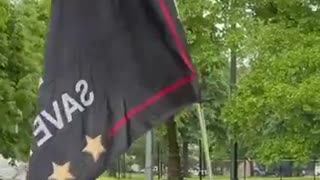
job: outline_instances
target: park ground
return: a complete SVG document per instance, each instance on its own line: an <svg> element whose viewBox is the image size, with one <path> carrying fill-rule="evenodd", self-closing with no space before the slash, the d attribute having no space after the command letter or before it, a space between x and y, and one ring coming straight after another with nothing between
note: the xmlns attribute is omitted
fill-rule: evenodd
<svg viewBox="0 0 320 180"><path fill-rule="evenodd" d="M279 180L282 178L278 177L247 177L246 180ZM283 177L282 180L314 180L314 177ZM129 178L123 179L125 178L121 178L121 180L142 180L146 179L142 176L134 176L136 177ZM231 178L227 177L214 177L213 180L228 180ZM102 177L97 180L117 180L117 178L106 177ZM194 178L187 178L187 180L197 180L200 178L196 177L192 177ZM239 178L239 180L245 180L245 178ZM154 179L157 180L158 178L156 175ZM203 178L203 180L208 180L207 178ZM320 177L315 178L320 180Z"/></svg>

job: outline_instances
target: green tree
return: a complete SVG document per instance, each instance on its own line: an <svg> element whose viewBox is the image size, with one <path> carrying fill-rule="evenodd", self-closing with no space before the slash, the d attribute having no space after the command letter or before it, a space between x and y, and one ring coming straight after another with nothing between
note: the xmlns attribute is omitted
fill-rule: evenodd
<svg viewBox="0 0 320 180"><path fill-rule="evenodd" d="M246 17L248 24L243 24L245 37L242 49L243 56L249 65L250 72L241 79L235 96L228 104L224 111L224 118L232 130L233 135L238 134L237 138L249 150L248 155L258 158L267 163L277 162L283 158L292 158L306 160L314 153L319 153L319 141L315 137L319 134L320 106L320 76L319 72L320 64L320 28L320 20L319 1L273 0L256 1L251 0L241 8L249 12Z"/></svg>
<svg viewBox="0 0 320 180"><path fill-rule="evenodd" d="M44 40L45 28L46 23L43 17L45 10L41 8L41 1L24 1L14 2L6 0L1 0L0 3L0 88L0 143L0 152L4 157L22 160L27 158L29 153L31 136L31 125L37 108L36 97L41 70L41 64Z"/></svg>

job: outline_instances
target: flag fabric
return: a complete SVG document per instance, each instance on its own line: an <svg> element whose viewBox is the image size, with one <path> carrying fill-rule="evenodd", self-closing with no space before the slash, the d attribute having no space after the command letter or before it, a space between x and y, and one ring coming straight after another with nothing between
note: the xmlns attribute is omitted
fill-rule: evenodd
<svg viewBox="0 0 320 180"><path fill-rule="evenodd" d="M79 180L93 180L103 173L119 155L127 151L132 143L150 129L159 125L182 108L200 100L196 73L191 61L186 45L186 39L175 8L173 0L53 0L46 44L43 80L39 90L39 112L34 121L32 152L29 162L27 180L45 180L49 179L64 180L74 179Z"/></svg>

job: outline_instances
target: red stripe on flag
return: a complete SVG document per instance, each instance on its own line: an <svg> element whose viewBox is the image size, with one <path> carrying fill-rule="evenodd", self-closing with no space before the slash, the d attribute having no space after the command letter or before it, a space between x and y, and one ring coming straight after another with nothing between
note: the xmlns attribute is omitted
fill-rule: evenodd
<svg viewBox="0 0 320 180"><path fill-rule="evenodd" d="M176 27L174 21L166 4L164 0L159 0L159 4L165 20L170 31L172 37L184 62L193 74L194 73L196 72L187 53L186 49L183 44L176 30Z"/></svg>
<svg viewBox="0 0 320 180"><path fill-rule="evenodd" d="M181 79L161 90L157 93L152 96L142 103L128 111L128 113L123 117L119 120L116 123L110 130L109 132L109 136L112 136L127 123L128 120L135 115L143 110L147 107L153 104L166 95L171 92L183 85L195 79L196 76L192 75L191 76L185 77Z"/></svg>

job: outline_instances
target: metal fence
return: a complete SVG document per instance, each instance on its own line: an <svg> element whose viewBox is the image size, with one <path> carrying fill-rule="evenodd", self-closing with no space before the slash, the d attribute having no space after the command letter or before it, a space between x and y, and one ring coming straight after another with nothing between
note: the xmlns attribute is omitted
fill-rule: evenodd
<svg viewBox="0 0 320 180"><path fill-rule="evenodd" d="M249 179L253 177L260 177L260 179L272 178L273 179L290 179L294 178L294 180L298 180L309 179L307 180L316 179L320 179L320 162L316 160L311 160L305 163L299 162L295 160L282 160L272 165L266 165L255 160L238 160L238 174L239 180L244 180ZM212 168L213 172L216 177L229 177L230 173L231 161L229 160L222 160L218 161L212 161ZM217 179L219 178L214 178Z"/></svg>
<svg viewBox="0 0 320 180"><path fill-rule="evenodd" d="M282 180L315 180L320 179L320 161L314 160L304 163L299 162L295 160L282 160L279 162L272 165L266 165L255 160L241 159L243 160L238 160L238 172L239 180ZM229 180L231 171L231 160L216 160L212 162L212 169L215 180ZM115 172L116 177L120 179L127 177L143 176L143 172L144 168L140 170L133 170L130 166L123 164L126 162L119 160L116 167ZM188 168L188 177L194 177L191 179L205 179L207 175L207 171L205 162L199 161L196 165ZM154 179L166 179L167 175L167 165L165 161L161 161L161 159L155 159L153 169L154 175ZM186 174L185 172L182 174Z"/></svg>
<svg viewBox="0 0 320 180"><path fill-rule="evenodd" d="M257 160L245 158L247 159L239 159L237 164L238 168L238 180L267 180L273 180L315 180L320 179L320 160L311 159L307 162L299 162L298 160L290 159L284 159L271 165L262 163ZM188 147L189 152L185 157L183 154L183 148L180 149L182 170L182 174L187 175L187 177L193 177L192 180L199 179L204 179L207 175L206 164L201 146L191 145ZM121 157L115 164L113 169L109 170L108 174L123 180L124 177L132 177L136 176L143 177L144 169L144 159L142 157L145 153L141 153L139 157L134 157L129 154ZM166 179L168 171L168 152L159 144L154 148L153 159L153 168L154 179ZM219 180L229 180L231 175L231 168L232 163L230 159L212 160L211 165L214 179ZM187 157L187 163L186 163L186 158Z"/></svg>

